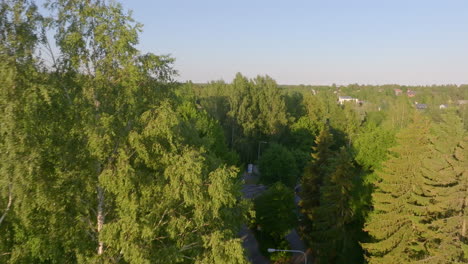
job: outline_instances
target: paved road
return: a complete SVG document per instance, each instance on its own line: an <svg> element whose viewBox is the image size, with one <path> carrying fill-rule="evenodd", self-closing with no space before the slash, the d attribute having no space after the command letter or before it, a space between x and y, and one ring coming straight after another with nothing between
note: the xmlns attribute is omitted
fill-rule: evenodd
<svg viewBox="0 0 468 264"><path fill-rule="evenodd" d="M313 262L310 250L308 250L304 242L299 235L296 230L297 229L293 229L286 237L286 240L289 242L291 249L297 250L301 250L307 254L307 261L309 264L315 262ZM295 188L295 197L294 201L296 206L300 213L300 211L299 204L301 200L300 196L298 194L301 190L301 185L297 185ZM296 253L293 255L293 259L291 263L296 264L300 264L304 263L304 255L300 253Z"/></svg>
<svg viewBox="0 0 468 264"><path fill-rule="evenodd" d="M243 245L247 252L249 261L254 264L270 264L269 260L261 254L259 248L258 243L252 231L245 225L241 229L239 236L243 239ZM245 172L243 175L243 179L245 183L242 188L243 197L246 199L253 199L263 193L267 188L266 186L259 184L254 184L258 179L258 174L249 174ZM255 173L257 168L254 168Z"/></svg>
<svg viewBox="0 0 468 264"><path fill-rule="evenodd" d="M243 245L244 247L247 251L248 255L248 259L251 263L256 264L270 264L269 260L261 254L258 245L258 243L252 231L244 225L241 230L240 235L243 240Z"/></svg>
<svg viewBox="0 0 468 264"><path fill-rule="evenodd" d="M254 264L270 264L269 260L264 256L261 253L259 249L258 243L252 231L244 224L240 232L240 236L243 241L243 245L247 252L249 261ZM252 199L258 196L268 188L266 186L259 184L253 184L253 182L256 182L258 178L257 174L252 174L244 173L243 180L247 183L243 185L242 191L244 199ZM254 167L254 172L256 169Z"/></svg>
<svg viewBox="0 0 468 264"><path fill-rule="evenodd" d="M242 189L243 197L247 199L251 199L255 198L265 191L267 188L267 187L263 185L249 184L244 184L243 188Z"/></svg>
<svg viewBox="0 0 468 264"><path fill-rule="evenodd" d="M306 247L304 243L301 239L296 230L294 229L285 237L288 242L289 242L291 249L296 250L300 250L304 252L306 252ZM300 253L293 253L292 263L295 264L303 264L304 262L304 255ZM309 259L307 263L311 263Z"/></svg>
<svg viewBox="0 0 468 264"><path fill-rule="evenodd" d="M260 253L257 241L252 231L244 225L241 230L240 236L243 240L243 246L247 251L248 255L248 259L254 264L268 264L270 263L268 259ZM243 178L246 183L243 187L242 190L244 198L248 199L252 199L258 196L268 188L266 186L259 184L254 184L251 182L256 182L258 179L258 174L252 174L244 173ZM293 229L285 238L289 243L291 249L305 251L306 247L295 229ZM295 253L291 263L296 264L300 264L304 263L304 258L303 254ZM296 206L301 199L296 195L295 196L295 200ZM309 259L308 263L312 263Z"/></svg>

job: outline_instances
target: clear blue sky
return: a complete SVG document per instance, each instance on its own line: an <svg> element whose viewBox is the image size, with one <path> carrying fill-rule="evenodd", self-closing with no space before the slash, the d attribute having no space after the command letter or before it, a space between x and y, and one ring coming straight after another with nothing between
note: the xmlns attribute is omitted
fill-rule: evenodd
<svg viewBox="0 0 468 264"><path fill-rule="evenodd" d="M230 82L237 71L251 77L260 74L269 74L281 84L346 84L350 83L371 84L395 83L402 84L415 84L468 83L468 0L313 0L307 1L281 0L172 0L160 1L138 0L123 0L124 7L132 10L135 19L145 25L140 40L140 47L143 51L171 55L176 58L175 68L179 71L178 79L199 82L222 79Z"/></svg>

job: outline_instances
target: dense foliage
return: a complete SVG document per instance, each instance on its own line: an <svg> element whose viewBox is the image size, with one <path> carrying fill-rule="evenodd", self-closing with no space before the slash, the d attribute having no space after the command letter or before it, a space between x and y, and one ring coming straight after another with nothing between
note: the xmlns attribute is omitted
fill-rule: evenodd
<svg viewBox="0 0 468 264"><path fill-rule="evenodd" d="M261 156L258 162L261 173L261 181L268 185L280 182L289 187L292 188L296 185L298 172L295 159L293 155L289 150L282 146L273 142L268 148Z"/></svg>
<svg viewBox="0 0 468 264"><path fill-rule="evenodd" d="M314 263L466 263L468 259L468 121L468 85L419 86L382 85L280 86L269 76L246 77L238 73L231 82L215 81L205 84L179 83L174 80L173 58L163 55L143 54L136 48L141 27L116 1L46 0L46 15L30 0L3 0L0 7L0 263L247 263L250 253L244 249L239 234L242 226L249 226L257 237L261 253L277 263L286 263L290 255L283 253L268 254L266 248L295 249L285 236L296 230ZM249 186L258 191L251 200L242 198L242 169L248 162L258 165L249 178Z"/></svg>
<svg viewBox="0 0 468 264"><path fill-rule="evenodd" d="M7 205L1 219L0 263L246 263L244 252L237 234L245 220L248 204L240 199L239 171L225 145L221 126L204 111L197 109L195 104L177 93L177 85L171 80L174 74L169 57L141 53L135 48L140 28L118 3L97 1L55 1L47 3L52 17L42 17L34 4L28 1L2 1L1 6L1 48L2 63L0 68L1 92L1 152L0 177L2 184L0 203ZM46 65L45 56L36 56L38 49L49 46L44 30L54 31L58 54L53 55L51 65Z"/></svg>

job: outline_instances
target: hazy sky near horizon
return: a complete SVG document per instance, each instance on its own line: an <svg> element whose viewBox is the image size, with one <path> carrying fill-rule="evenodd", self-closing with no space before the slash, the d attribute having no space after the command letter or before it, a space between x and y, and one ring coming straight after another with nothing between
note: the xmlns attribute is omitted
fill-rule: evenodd
<svg viewBox="0 0 468 264"><path fill-rule="evenodd" d="M170 54L176 59L175 67L179 72L178 80L185 81L204 82L221 79L230 82L238 71L252 78L258 74L268 74L281 84L347 84L351 83L370 84L457 84L468 83L468 0L320 0L301 1L251 0L173 0L159 1L137 0L122 0L123 7L133 10L133 17L144 25L139 47L144 51L159 54Z"/></svg>

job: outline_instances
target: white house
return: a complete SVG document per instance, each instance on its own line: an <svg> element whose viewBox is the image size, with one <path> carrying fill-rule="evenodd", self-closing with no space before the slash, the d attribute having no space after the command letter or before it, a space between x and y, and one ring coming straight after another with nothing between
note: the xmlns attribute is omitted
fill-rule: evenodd
<svg viewBox="0 0 468 264"><path fill-rule="evenodd" d="M416 109L421 110L427 109L427 104L426 104L415 102L415 105Z"/></svg>
<svg viewBox="0 0 468 264"><path fill-rule="evenodd" d="M346 102L353 102L357 103L359 100L357 98L353 98L349 96L339 96L338 99L339 104L344 104Z"/></svg>
<svg viewBox="0 0 468 264"><path fill-rule="evenodd" d="M440 106L439 104L439 109L445 109L449 106L445 104L441 104Z"/></svg>

